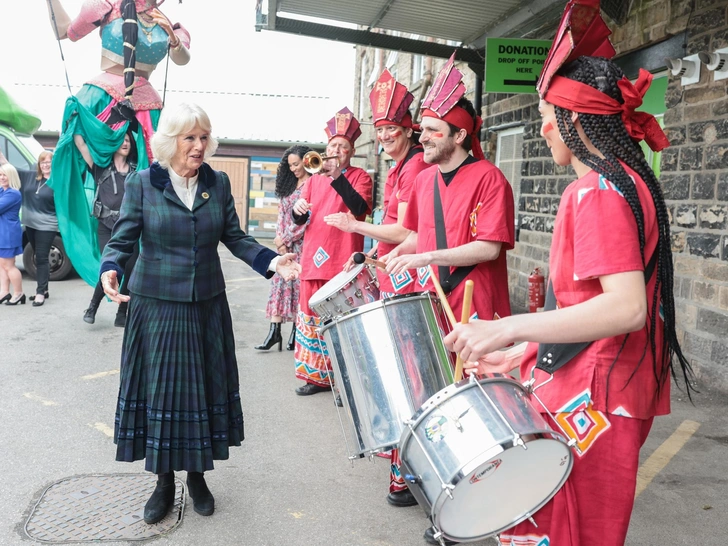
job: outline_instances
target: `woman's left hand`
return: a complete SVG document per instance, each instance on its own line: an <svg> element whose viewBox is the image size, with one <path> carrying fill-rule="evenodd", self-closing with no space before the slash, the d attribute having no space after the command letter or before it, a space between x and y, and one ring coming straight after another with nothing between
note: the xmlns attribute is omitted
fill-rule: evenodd
<svg viewBox="0 0 728 546"><path fill-rule="evenodd" d="M297 279L302 269L300 264L295 261L296 255L295 253L288 253L281 256L276 266L276 273L280 275L284 280L288 281Z"/></svg>
<svg viewBox="0 0 728 546"><path fill-rule="evenodd" d="M149 11L149 13L152 17L153 21L167 33L169 37L171 46L176 47L179 43L179 39L174 33L172 24L169 20L158 8L155 8Z"/></svg>

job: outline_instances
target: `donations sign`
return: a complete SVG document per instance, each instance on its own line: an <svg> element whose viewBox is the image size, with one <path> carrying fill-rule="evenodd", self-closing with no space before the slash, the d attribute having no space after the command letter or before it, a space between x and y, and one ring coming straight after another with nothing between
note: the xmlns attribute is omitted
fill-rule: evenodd
<svg viewBox="0 0 728 546"><path fill-rule="evenodd" d="M485 85L485 92L506 93L535 93L537 81L551 45L551 41L547 40L488 38L486 42Z"/></svg>

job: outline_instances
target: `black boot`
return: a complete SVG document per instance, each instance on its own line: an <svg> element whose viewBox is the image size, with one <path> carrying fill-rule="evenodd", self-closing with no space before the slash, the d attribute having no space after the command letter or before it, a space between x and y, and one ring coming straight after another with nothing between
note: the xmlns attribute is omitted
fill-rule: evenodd
<svg viewBox="0 0 728 546"><path fill-rule="evenodd" d="M95 324L95 316L97 312L100 302L97 302L92 299L89 305L89 307L85 310L83 318L84 322L91 324Z"/></svg>
<svg viewBox="0 0 728 546"><path fill-rule="evenodd" d="M268 335L262 344L254 347L257 350L268 350L272 347L277 343L281 352L282 348L281 323L273 323L273 321L270 325L270 329Z"/></svg>
<svg viewBox="0 0 728 546"><path fill-rule="evenodd" d="M295 348L295 344L296 326L294 322L292 329L286 348L289 351L293 351Z"/></svg>
<svg viewBox="0 0 728 546"><path fill-rule="evenodd" d="M123 302L119 304L114 323L114 326L124 328L126 324L128 306L128 302Z"/></svg>
<svg viewBox="0 0 728 546"><path fill-rule="evenodd" d="M153 524L162 520L174 505L175 491L174 472L169 472L164 474L159 474L155 489L145 506L144 513L144 521L148 524Z"/></svg>
<svg viewBox="0 0 728 546"><path fill-rule="evenodd" d="M194 511L203 516L211 516L214 512L214 498L207 485L204 478L204 473L192 472L188 472L187 479L187 484L190 495L193 500Z"/></svg>

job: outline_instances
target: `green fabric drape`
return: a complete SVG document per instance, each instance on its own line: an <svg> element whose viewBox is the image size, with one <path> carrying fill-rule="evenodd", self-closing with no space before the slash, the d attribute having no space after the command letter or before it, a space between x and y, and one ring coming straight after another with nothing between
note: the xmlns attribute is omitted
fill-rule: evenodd
<svg viewBox="0 0 728 546"><path fill-rule="evenodd" d="M7 124L19 133L28 134L34 133L41 126L41 120L20 106L7 92L0 88L0 122Z"/></svg>
<svg viewBox="0 0 728 546"><path fill-rule="evenodd" d="M100 259L97 238L97 220L91 216L92 204L95 191L95 182L89 173L87 165L74 142L74 134L81 134L88 147L94 163L100 166L110 165L114 152L122 145L128 124L114 131L95 116L112 100L102 89L86 85L79 94L68 98L64 109L62 132L54 153L51 176L47 184L54 190L56 212L60 231L66 251L76 271L90 286L95 286L99 279ZM141 170L150 166L141 126L132 134L138 151L137 169ZM152 118L155 129L160 113L154 110ZM87 107L82 102L92 107Z"/></svg>

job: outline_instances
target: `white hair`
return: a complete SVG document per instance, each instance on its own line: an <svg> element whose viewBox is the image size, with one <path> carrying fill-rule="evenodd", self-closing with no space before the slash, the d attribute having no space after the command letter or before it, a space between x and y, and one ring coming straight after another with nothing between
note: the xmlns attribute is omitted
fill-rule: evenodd
<svg viewBox="0 0 728 546"><path fill-rule="evenodd" d="M211 132L211 124L207 113L198 105L191 103L180 103L179 105L163 109L159 121L158 128L151 140L151 148L155 160L166 169L170 167L170 162L177 151L177 137L190 131L198 124L204 131ZM204 155L205 160L216 152L219 142L210 134L207 146Z"/></svg>

